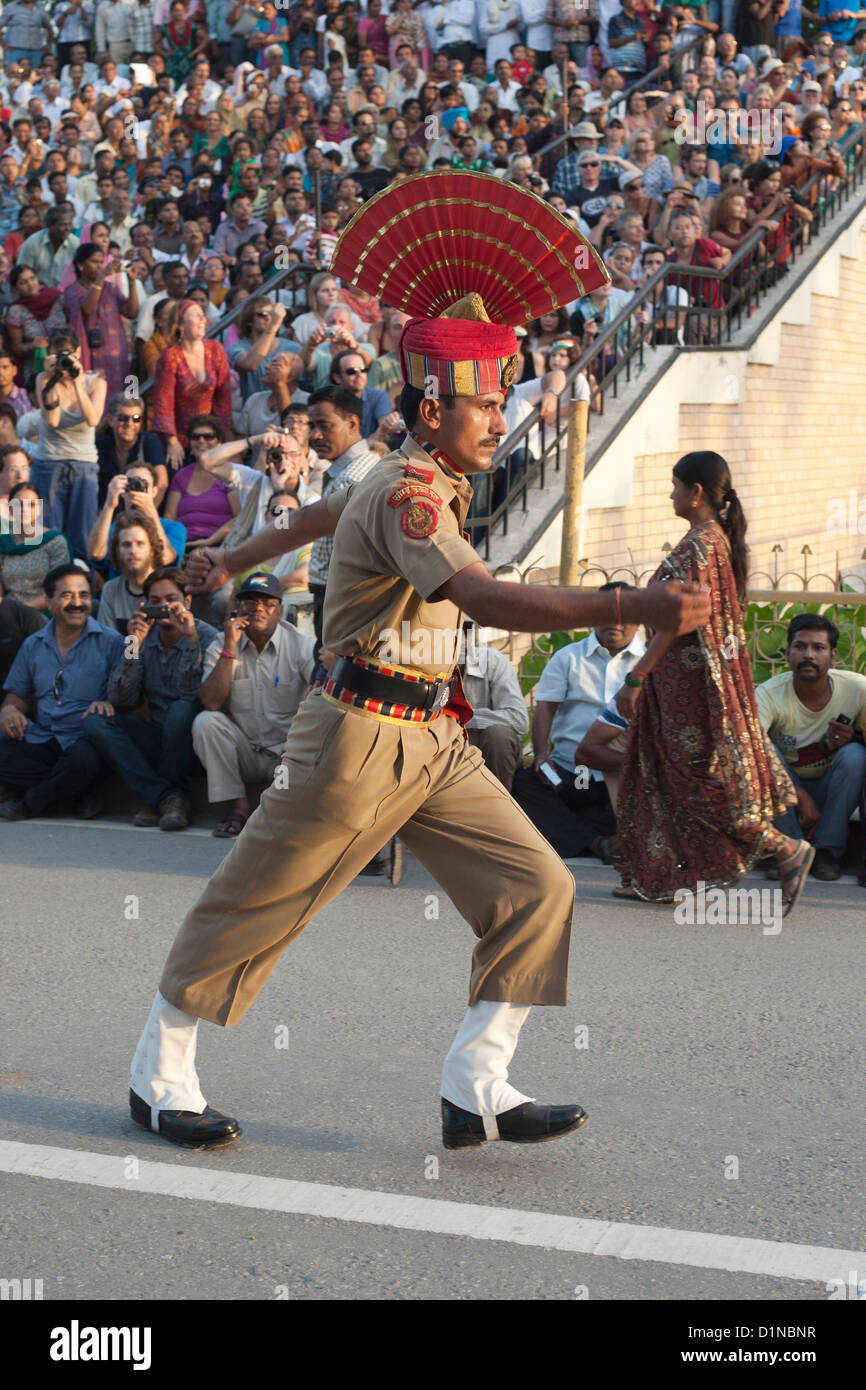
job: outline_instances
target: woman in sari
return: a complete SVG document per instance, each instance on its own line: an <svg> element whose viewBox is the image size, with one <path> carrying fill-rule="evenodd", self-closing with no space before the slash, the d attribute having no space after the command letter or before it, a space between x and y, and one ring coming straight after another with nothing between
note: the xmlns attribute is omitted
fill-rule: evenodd
<svg viewBox="0 0 866 1390"><path fill-rule="evenodd" d="M166 74L174 80L176 88L182 85L191 72L194 58L208 46L209 38L196 21L187 15L187 8L183 0L174 0L171 6L169 23L160 27L157 31L156 51L164 57Z"/></svg>
<svg viewBox="0 0 866 1390"><path fill-rule="evenodd" d="M57 288L42 285L33 270L26 266L14 265L9 276L9 283L15 296L7 312L5 325L11 351L18 367L18 384L23 384L25 375L33 369L35 352L46 347L50 333L65 326L66 322L62 299Z"/></svg>
<svg viewBox="0 0 866 1390"><path fill-rule="evenodd" d="M772 819L797 800L793 786L761 728L742 622L747 573L746 520L724 459L711 451L686 454L674 467L672 499L676 514L690 523L689 530L661 565L654 578L694 581L710 589L712 614L706 627L680 638L657 633L617 696L618 712L631 723L620 785L617 816L622 884L613 894L656 902L672 902L676 890L731 886L763 857L774 856L779 868L784 916L794 908L815 854L809 842L790 839L774 828Z"/></svg>
<svg viewBox="0 0 866 1390"><path fill-rule="evenodd" d="M193 159L203 151L209 154L215 162L221 163L229 157L228 128L224 115L219 110L212 110L205 118L205 129L194 134L192 144Z"/></svg>
<svg viewBox="0 0 866 1390"><path fill-rule="evenodd" d="M127 270L128 292L126 298L119 293L114 280L120 269L119 261L108 256L96 242L86 242L78 246L73 259L76 281L64 289L63 300L67 318L80 346L82 366L85 371L99 371L106 379L108 397L121 392L127 383L130 368L128 339L123 320L137 318L139 307L136 265L132 262Z"/></svg>

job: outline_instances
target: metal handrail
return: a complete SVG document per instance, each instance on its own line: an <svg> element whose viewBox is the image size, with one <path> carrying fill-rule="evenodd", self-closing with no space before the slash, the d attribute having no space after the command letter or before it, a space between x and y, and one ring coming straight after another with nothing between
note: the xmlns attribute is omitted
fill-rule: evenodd
<svg viewBox="0 0 866 1390"><path fill-rule="evenodd" d="M640 91L652 81L658 80L662 76L669 75L670 70L658 65L636 81L613 95L608 103L609 107L629 99L633 93ZM571 138L567 129L533 154L533 158L539 161ZM695 36L690 43L671 55L673 63L689 55L704 42L706 35ZM567 101L567 95L563 92L563 98Z"/></svg>
<svg viewBox="0 0 866 1390"><path fill-rule="evenodd" d="M558 397L554 425L544 426L539 405L506 438L495 453L490 472L476 478L474 511L465 526L486 560L489 556L491 532L507 535L509 512L515 504L525 513L529 486L544 487L547 466L559 472L564 456L566 433L563 405L570 400L575 379L601 361L597 387L603 411L606 394L617 397L622 377L627 382L643 368L647 334L633 326L634 314L644 306L653 309L653 321L660 310L709 324L708 343L686 341L685 327L670 346L678 350L719 349L773 288L771 273L779 270L778 251L785 251L792 261L811 244L824 225L866 180L866 122L835 145L840 154L853 159L839 185L822 198L821 187L828 175L815 172L797 193L809 204L811 195L817 194L808 239L799 226L790 228L780 248L772 242L780 233L759 226L747 237L724 268L664 264L635 294L566 372L565 386ZM667 288L681 289L696 281L716 282L720 286L717 308L710 303L667 305ZM540 433L539 457L513 460L526 449L533 429ZM505 470L505 490L493 506L494 488L501 465ZM706 292L693 298L710 300ZM609 355L614 361L605 367Z"/></svg>
<svg viewBox="0 0 866 1390"><path fill-rule="evenodd" d="M252 300L266 297L277 292L288 282L289 278L300 272L318 273L320 268L304 261L286 268L268 280L258 289L239 305L220 318L207 332L205 337L209 339L220 339L227 329L239 318L245 307ZM137 394L142 399L153 389L155 378L151 377L139 386Z"/></svg>

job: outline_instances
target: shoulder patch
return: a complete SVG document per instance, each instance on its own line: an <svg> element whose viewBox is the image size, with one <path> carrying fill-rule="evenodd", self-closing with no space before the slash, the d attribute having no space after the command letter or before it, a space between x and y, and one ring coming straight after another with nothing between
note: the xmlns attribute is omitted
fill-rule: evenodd
<svg viewBox="0 0 866 1390"><path fill-rule="evenodd" d="M439 513L435 506L428 500L412 498L405 506L401 516L401 526L407 536L416 539L422 539L432 534L438 526L439 520Z"/></svg>
<svg viewBox="0 0 866 1390"><path fill-rule="evenodd" d="M437 505L442 506L442 498L431 487L421 483L408 482L397 486L395 490L388 499L388 505L395 508L412 496L424 496Z"/></svg>
<svg viewBox="0 0 866 1390"><path fill-rule="evenodd" d="M423 468L413 463L408 463L404 469L404 477L417 480L429 485L433 483L435 476L435 470Z"/></svg>

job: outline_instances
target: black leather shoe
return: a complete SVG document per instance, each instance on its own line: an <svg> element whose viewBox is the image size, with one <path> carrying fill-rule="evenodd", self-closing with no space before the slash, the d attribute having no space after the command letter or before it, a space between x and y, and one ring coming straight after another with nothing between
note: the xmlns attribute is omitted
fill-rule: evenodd
<svg viewBox="0 0 866 1390"><path fill-rule="evenodd" d="M819 847L816 851L810 872L812 876L821 881L837 881L841 876L841 868L838 862L830 851Z"/></svg>
<svg viewBox="0 0 866 1390"><path fill-rule="evenodd" d="M129 1096L131 1117L136 1123L178 1145L198 1151L228 1146L242 1136L243 1131L236 1120L222 1115L208 1107L200 1115L194 1112L163 1110L158 1112L158 1131L153 1130L151 1107L130 1089Z"/></svg>
<svg viewBox="0 0 866 1390"><path fill-rule="evenodd" d="M495 1139L518 1143L535 1143L549 1141L573 1132L582 1126L589 1117L579 1105L559 1106L540 1106L528 1101L493 1118L480 1116L462 1109L442 1097L443 1142L444 1148L458 1148L476 1146Z"/></svg>

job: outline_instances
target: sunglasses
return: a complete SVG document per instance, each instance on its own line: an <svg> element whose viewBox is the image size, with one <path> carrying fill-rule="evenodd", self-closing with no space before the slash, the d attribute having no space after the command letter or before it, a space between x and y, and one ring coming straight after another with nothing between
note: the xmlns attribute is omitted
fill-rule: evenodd
<svg viewBox="0 0 866 1390"><path fill-rule="evenodd" d="M586 168L587 167L600 167L601 161L592 160L590 161L584 161L580 167Z"/></svg>
<svg viewBox="0 0 866 1390"><path fill-rule="evenodd" d="M216 439L217 435L213 432L209 432L205 433L197 433L190 436L190 442L199 441L208 441Z"/></svg>
<svg viewBox="0 0 866 1390"><path fill-rule="evenodd" d="M118 422L133 423L140 423L142 419L142 414L119 414L117 417Z"/></svg>
<svg viewBox="0 0 866 1390"><path fill-rule="evenodd" d="M272 597L254 596L242 596L239 601L241 607L256 607L260 605L269 610L280 605L280 600Z"/></svg>
<svg viewBox="0 0 866 1390"><path fill-rule="evenodd" d="M355 368L348 369L344 367L344 374L353 376L357 375L366 374L367 369L363 368L359 369Z"/></svg>
<svg viewBox="0 0 866 1390"><path fill-rule="evenodd" d="M61 683L64 675L64 671L62 668L58 670L53 683L53 694L54 698L57 703L61 703L61 692L60 694Z"/></svg>

